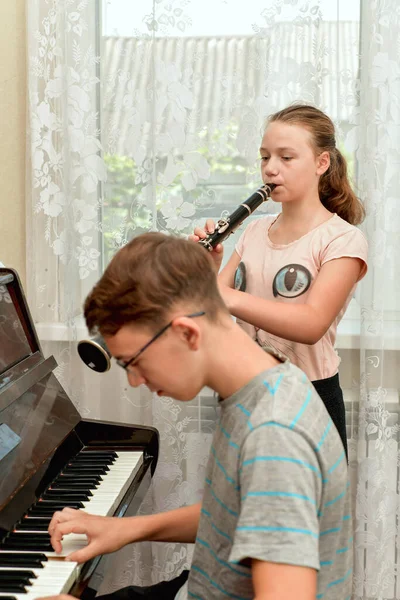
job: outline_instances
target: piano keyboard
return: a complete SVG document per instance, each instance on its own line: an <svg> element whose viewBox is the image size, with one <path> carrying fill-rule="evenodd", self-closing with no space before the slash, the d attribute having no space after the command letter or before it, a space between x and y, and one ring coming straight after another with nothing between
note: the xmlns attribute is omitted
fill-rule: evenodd
<svg viewBox="0 0 400 600"><path fill-rule="evenodd" d="M90 451L84 450L67 463L67 464L44 492L37 502L30 507L24 517L17 522L12 530L0 544L0 598L32 600L40 596L68 592L76 578L80 568L77 563L64 561L59 559L85 546L87 542L86 535L72 534L65 536L62 542L62 552L57 554L53 551L47 531L53 513L68 506L101 516L113 515L143 463L143 453L136 451Z"/></svg>

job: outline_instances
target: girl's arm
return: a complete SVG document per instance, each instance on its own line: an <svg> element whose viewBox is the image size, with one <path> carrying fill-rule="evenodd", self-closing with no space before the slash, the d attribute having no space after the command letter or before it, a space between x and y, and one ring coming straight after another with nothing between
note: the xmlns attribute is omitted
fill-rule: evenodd
<svg viewBox="0 0 400 600"><path fill-rule="evenodd" d="M221 272L218 278L220 285L220 292L232 315L254 326L279 337L292 341L307 344L314 344L325 334L334 320L343 308L348 297L359 278L363 265L363 261L357 258L345 257L328 261L322 267L304 303L293 304L263 299L250 294L232 289L235 270L241 259L235 251L226 266Z"/></svg>

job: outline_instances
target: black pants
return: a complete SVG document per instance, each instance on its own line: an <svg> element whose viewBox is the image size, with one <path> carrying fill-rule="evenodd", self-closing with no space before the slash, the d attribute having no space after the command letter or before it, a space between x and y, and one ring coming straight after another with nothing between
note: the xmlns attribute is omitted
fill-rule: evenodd
<svg viewBox="0 0 400 600"><path fill-rule="evenodd" d="M341 389L338 374L328 378L311 382L323 401L327 410L341 437L346 454L348 458L347 438L346 429L345 409L342 390Z"/></svg>
<svg viewBox="0 0 400 600"><path fill-rule="evenodd" d="M129 586L106 595L96 597L96 600L173 600L180 589L185 583L189 574L189 570L184 570L179 576L169 581L164 581L154 585L145 587Z"/></svg>

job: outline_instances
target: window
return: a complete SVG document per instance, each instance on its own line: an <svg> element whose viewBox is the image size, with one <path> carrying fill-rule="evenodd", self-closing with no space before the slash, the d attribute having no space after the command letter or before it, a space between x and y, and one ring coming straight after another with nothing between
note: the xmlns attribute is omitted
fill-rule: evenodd
<svg viewBox="0 0 400 600"><path fill-rule="evenodd" d="M109 179L104 189L103 221L105 265L118 247L135 235L149 229L172 230L184 233L191 232L194 221L201 222L208 217L218 219L223 211L231 212L261 184L257 156L263 117L272 110L299 98L318 102L335 121L343 141L351 127L350 118L356 99L359 39L359 0L348 2L323 0L319 15L287 3L273 16L268 2L256 0L232 8L229 3L211 0L191 3L187 10L160 5L152 16L152 2L132 3L125 0L103 0L101 48L102 58L102 106L103 142ZM342 142L342 148L354 174L354 160ZM226 245L226 257L233 251L235 238L231 237ZM272 15L275 19L275 27L263 31ZM267 212L276 211L276 204L264 207ZM260 115L249 108L258 102ZM257 118L257 125L245 121Z"/></svg>

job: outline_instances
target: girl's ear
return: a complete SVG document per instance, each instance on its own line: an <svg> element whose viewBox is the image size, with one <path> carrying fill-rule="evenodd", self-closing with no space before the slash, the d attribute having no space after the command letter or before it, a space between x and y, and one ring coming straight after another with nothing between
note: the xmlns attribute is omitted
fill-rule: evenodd
<svg viewBox="0 0 400 600"><path fill-rule="evenodd" d="M321 175L327 171L330 165L330 155L328 151L323 151L317 158L317 169L316 173L317 175Z"/></svg>

